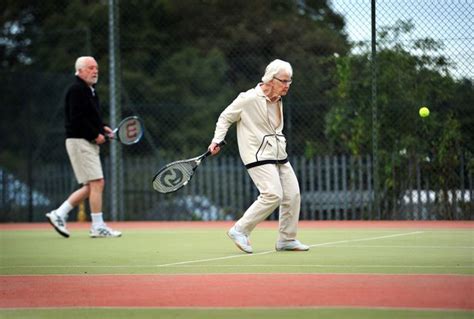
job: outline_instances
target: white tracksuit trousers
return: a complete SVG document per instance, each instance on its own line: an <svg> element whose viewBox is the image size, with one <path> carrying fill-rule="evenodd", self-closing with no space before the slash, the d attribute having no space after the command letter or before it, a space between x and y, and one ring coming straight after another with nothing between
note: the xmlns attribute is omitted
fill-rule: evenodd
<svg viewBox="0 0 474 319"><path fill-rule="evenodd" d="M249 236L258 223L264 220L279 206L279 241L286 241L296 239L297 228L300 212L300 191L297 178L290 163L280 165L268 164L258 166L248 169L249 174L260 193L256 201L249 207L241 218L235 224L237 230Z"/></svg>

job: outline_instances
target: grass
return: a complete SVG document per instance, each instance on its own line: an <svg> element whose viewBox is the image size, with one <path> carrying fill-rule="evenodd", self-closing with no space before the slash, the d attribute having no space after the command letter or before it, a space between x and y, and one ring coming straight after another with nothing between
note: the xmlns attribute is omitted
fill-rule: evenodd
<svg viewBox="0 0 474 319"><path fill-rule="evenodd" d="M163 319L206 319L213 318L240 319L244 318L249 319L257 318L280 319L287 319L291 318L304 319L409 319L472 319L472 312L458 311L429 311L407 310L363 309L250 309L111 309L95 309L52 309L18 310L6 310L0 311L0 315L2 319L62 319L66 318L95 319L113 318L114 319L154 319L158 318Z"/></svg>
<svg viewBox="0 0 474 319"><path fill-rule="evenodd" d="M225 229L147 229L143 230L125 229L123 238L111 239L90 239L86 230L73 230L71 238L65 240L49 229L24 231L0 230L1 257L0 275L62 274L176 274L223 273L334 273L432 274L474 274L474 237L471 229L328 229L312 229L304 228L299 231L299 240L313 246L308 253L278 252L273 249L276 237L276 229L258 228L252 235L254 254L249 255L239 252L225 234ZM0 318L188 318L343 318L472 318L474 313L463 311L431 311L425 310L300 308L290 309L132 309L103 308L79 309L0 309Z"/></svg>

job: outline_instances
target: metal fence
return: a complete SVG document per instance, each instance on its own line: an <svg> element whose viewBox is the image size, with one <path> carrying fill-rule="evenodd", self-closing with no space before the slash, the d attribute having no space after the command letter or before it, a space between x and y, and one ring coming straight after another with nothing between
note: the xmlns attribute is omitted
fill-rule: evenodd
<svg viewBox="0 0 474 319"><path fill-rule="evenodd" d="M0 163L0 208L2 221L42 221L44 212L58 206L76 186L64 148L63 103L65 91L73 79L73 62L80 55L94 55L102 68L97 90L110 123L131 114L139 115L145 120L146 134L142 143L131 147L102 148L107 183L115 173L114 184L106 183L105 211L120 220L155 219L217 219L236 218L258 195L239 159L234 128L227 137L228 145L219 156L206 161L189 186L175 194L166 196L153 193L150 180L157 169L168 161L198 155L209 145L218 115L240 92L256 85L268 63L276 57L293 63L294 79L289 95L284 99L285 127L291 161L298 175L302 194L302 219L473 219L474 126L473 61L473 2L468 0L435 1L382 0L374 1L344 0L310 2L302 0L214 1L183 0L179 1L60 1L47 0L37 3L5 2L0 37L1 120ZM426 104L431 112L430 117L420 118L417 110ZM117 114L109 110L117 96ZM120 165L110 156L118 153ZM110 45L112 31L116 42ZM112 54L118 60L110 64Z"/></svg>
<svg viewBox="0 0 474 319"><path fill-rule="evenodd" d="M301 156L292 157L291 161L300 182L301 194L301 219L312 220L402 219L424 220L429 219L470 219L468 206L472 204L472 174L464 177L470 181L470 188L453 189L445 193L431 189L429 175L422 174L422 162L409 165L403 193L387 195L382 203L384 215L378 216L374 210L373 165L370 156L359 157L351 156L331 156L327 155L308 158ZM237 218L257 197L258 193L238 157L220 156L204 162L189 185L177 193L170 195L157 194L150 186L150 176L156 169L157 165L163 165L172 159L163 159L158 164L155 158L134 157L124 161L124 179L123 202L126 209L118 217L122 220L227 220ZM0 173L0 183L2 187L1 201L6 213L19 206L24 208L11 214L3 214L0 221L43 220L42 214L28 215L29 197L33 198L31 204L38 211L47 211L54 203L61 202L65 194L70 193L76 187L69 163L44 165L35 175L34 192L27 184L21 183L12 174ZM269 219L278 219L278 211L274 211ZM104 165L110 165L108 158ZM105 176L109 177L110 171Z"/></svg>

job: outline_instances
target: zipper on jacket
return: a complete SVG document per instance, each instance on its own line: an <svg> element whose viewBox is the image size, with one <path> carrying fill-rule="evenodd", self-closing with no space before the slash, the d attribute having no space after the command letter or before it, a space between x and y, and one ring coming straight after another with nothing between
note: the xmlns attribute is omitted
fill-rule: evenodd
<svg viewBox="0 0 474 319"><path fill-rule="evenodd" d="M280 150L279 144L279 140L277 136L278 136L276 129L270 119L269 114L269 110L267 105L266 109L267 119L268 124L269 124L273 131L273 136L275 137L276 147L276 157L278 160L279 156L279 148ZM279 103L281 103L281 101L277 101L278 112L279 110L280 114L281 116L281 109ZM262 149L262 153L263 155L263 151ZM268 144L268 141L267 142Z"/></svg>

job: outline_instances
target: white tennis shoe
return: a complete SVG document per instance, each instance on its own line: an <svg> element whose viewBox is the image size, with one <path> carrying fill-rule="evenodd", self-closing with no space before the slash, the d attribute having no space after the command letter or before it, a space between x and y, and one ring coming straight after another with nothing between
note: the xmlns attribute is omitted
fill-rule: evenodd
<svg viewBox="0 0 474 319"><path fill-rule="evenodd" d="M247 253L252 253L253 251L249 241L248 236L236 230L234 225L227 233L229 237L235 244L239 249Z"/></svg>
<svg viewBox="0 0 474 319"><path fill-rule="evenodd" d="M276 245L275 247L276 251L307 251L311 248L309 246L301 243L300 241L296 240L291 240L289 241L277 241Z"/></svg>
<svg viewBox="0 0 474 319"><path fill-rule="evenodd" d="M49 222L60 235L67 238L71 235L70 234L66 227L66 219L58 215L57 215L55 210L52 211L46 214L46 216Z"/></svg>
<svg viewBox="0 0 474 319"><path fill-rule="evenodd" d="M108 227L105 223L98 226L92 226L89 234L91 238L110 238L121 237L122 233L120 231L114 230L109 227Z"/></svg>

